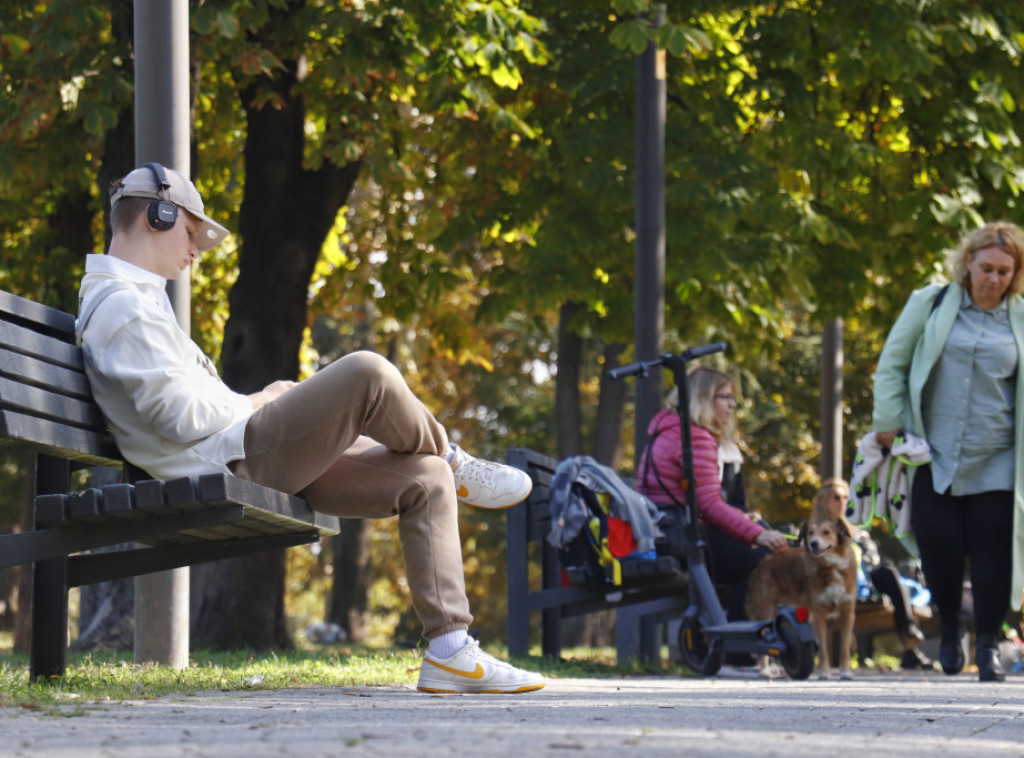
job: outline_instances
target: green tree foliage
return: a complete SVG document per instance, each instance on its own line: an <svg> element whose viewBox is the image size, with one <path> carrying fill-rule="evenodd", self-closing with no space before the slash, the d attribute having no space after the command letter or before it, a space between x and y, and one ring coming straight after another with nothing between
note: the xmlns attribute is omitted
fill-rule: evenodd
<svg viewBox="0 0 1024 758"><path fill-rule="evenodd" d="M356 188L329 213L316 208L317 244L289 289L300 317L290 321L293 359L309 370L373 333L374 344L399 364L415 388L467 445L498 458L506 445L522 444L553 452L553 394L547 378L556 360L557 313L564 304L577 304L570 327L583 337L582 424L593 426L601 357L608 347L632 342L633 324L635 56L653 39L666 51L667 350L726 338L744 401L742 421L751 456L752 500L788 515L813 489L817 456L819 331L823 322L840 316L846 325L846 448L869 425L870 377L882 338L911 289L939 273L942 253L962 231L990 217L1019 220L1021 59L1024 5L977 4L966 0L736 3L713 0L666 4L666 24L653 26L650 0L579 0L575 3L430 1L331 4L308 0L209 0L191 7L197 181L214 217L239 230L245 204L293 202L305 183L343 169L358 173ZM128 1L14 0L0 8L0 216L4 249L0 286L71 310L83 252L102 246L102 174L131 111L131 54L124 32ZM249 234L209 256L195 274L194 334L212 354L229 317L227 292L244 274ZM254 198L250 169L282 158L250 143L254 120L288 117L298 150L288 157L295 178ZM468 518L463 527L476 553L498 557L469 564L477 609L500 597L500 520ZM374 544L389 577L397 564L383 531ZM314 227L314 208L303 206L292 214L299 226ZM484 618L488 633L501 634L500 619ZM287 266L298 253L291 247L277 251Z"/></svg>

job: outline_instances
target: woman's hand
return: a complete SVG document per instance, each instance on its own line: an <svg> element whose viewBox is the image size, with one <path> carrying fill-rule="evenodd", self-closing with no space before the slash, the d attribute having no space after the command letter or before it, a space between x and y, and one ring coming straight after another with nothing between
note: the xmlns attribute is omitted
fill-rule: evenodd
<svg viewBox="0 0 1024 758"><path fill-rule="evenodd" d="M774 552L788 547L788 541L786 537L778 531L767 529L757 535L755 541L755 545L767 547Z"/></svg>
<svg viewBox="0 0 1024 758"><path fill-rule="evenodd" d="M249 395L249 397L255 410L272 401L281 395L289 389L295 386L296 382L288 380L280 380L272 383L259 392Z"/></svg>
<svg viewBox="0 0 1024 758"><path fill-rule="evenodd" d="M875 433L876 440L880 446L891 449L894 438L901 430L892 430L894 431L880 432Z"/></svg>

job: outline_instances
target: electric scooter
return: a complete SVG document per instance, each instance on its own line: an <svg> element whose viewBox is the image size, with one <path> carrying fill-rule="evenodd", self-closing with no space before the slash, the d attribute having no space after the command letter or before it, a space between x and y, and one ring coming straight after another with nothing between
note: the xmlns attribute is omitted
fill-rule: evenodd
<svg viewBox="0 0 1024 758"><path fill-rule="evenodd" d="M776 656L789 678L800 680L808 678L812 671L818 646L806 607L781 607L771 620L729 622L717 594L706 563L707 544L700 532L689 412L689 389L686 364L697 358L724 351L728 346L724 341L709 345L690 348L679 354L666 354L655 360L635 363L609 370L608 377L615 380L637 375L647 378L651 369L661 366L671 371L679 394L678 412L681 424L683 470L687 509L684 515L685 553L689 578L690 603L683 616L679 636L679 646L685 665L703 676L714 676L721 667L725 655L733 653Z"/></svg>

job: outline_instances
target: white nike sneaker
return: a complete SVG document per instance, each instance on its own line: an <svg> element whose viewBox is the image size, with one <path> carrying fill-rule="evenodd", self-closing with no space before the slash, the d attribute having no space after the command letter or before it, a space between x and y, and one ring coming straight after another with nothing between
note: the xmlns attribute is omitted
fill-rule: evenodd
<svg viewBox="0 0 1024 758"><path fill-rule="evenodd" d="M453 471L458 499L468 505L490 509L501 509L513 506L525 499L532 490L532 481L526 472L511 466L480 460L470 455L457 445L452 445L455 452L451 464Z"/></svg>
<svg viewBox="0 0 1024 758"><path fill-rule="evenodd" d="M547 684L544 678L537 674L518 669L506 662L498 660L481 650L477 641L471 639L467 645L447 659L436 658L427 653L421 666L417 689L425 692L444 693L480 693L505 694L525 692L541 689Z"/></svg>

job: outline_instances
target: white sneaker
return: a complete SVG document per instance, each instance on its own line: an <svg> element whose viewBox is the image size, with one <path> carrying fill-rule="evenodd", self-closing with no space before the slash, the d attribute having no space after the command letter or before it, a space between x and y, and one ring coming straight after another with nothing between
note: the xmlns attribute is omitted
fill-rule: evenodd
<svg viewBox="0 0 1024 758"><path fill-rule="evenodd" d="M456 495L460 501L472 506L491 509L500 509L510 507L524 500L532 490L532 481L525 472L517 468L474 458L457 445L453 445L455 453L451 462L456 486Z"/></svg>
<svg viewBox="0 0 1024 758"><path fill-rule="evenodd" d="M421 666L417 689L425 692L446 693L517 693L542 689L547 682L540 675L515 668L511 664L498 660L481 650L477 641L471 639L467 645L447 659L436 658L427 653Z"/></svg>

